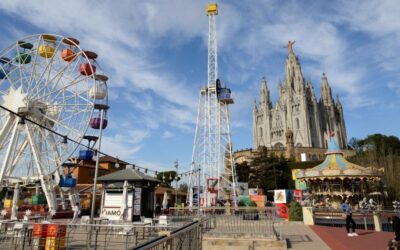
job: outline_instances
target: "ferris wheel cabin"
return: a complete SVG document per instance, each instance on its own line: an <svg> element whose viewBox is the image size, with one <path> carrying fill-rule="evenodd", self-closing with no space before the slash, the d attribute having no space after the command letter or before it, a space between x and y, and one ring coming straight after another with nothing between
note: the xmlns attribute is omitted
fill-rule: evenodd
<svg viewBox="0 0 400 250"><path fill-rule="evenodd" d="M55 52L55 43L57 40L57 38L56 37L51 35L44 34L41 36L43 44L38 47L38 53L41 57L46 58L52 58Z"/></svg>
<svg viewBox="0 0 400 250"><path fill-rule="evenodd" d="M32 50L33 46L31 43L23 41L18 41L17 43L19 48L18 48L15 61L20 64L29 64L31 61L31 56L29 51Z"/></svg>
<svg viewBox="0 0 400 250"><path fill-rule="evenodd" d="M9 58L5 57L1 57L0 60L0 79L4 79L7 78L7 74L9 73L10 64L11 60Z"/></svg>
<svg viewBox="0 0 400 250"><path fill-rule="evenodd" d="M84 51L82 54L83 57L87 57L90 63L85 63L80 65L80 72L82 75L89 76L93 75L96 71L96 67L94 64L95 60L98 56L95 52L89 51Z"/></svg>
<svg viewBox="0 0 400 250"><path fill-rule="evenodd" d="M70 62L74 61L77 55L76 52L76 48L79 44L79 42L77 39L71 38L65 38L61 41L65 44L69 46L69 48L63 49L61 52L61 57L64 61L69 62Z"/></svg>

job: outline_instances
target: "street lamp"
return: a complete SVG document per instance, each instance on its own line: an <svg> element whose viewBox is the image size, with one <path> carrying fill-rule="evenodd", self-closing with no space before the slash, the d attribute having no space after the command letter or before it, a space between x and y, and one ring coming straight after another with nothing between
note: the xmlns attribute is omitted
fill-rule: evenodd
<svg viewBox="0 0 400 250"><path fill-rule="evenodd" d="M176 168L176 173L175 178L176 184L175 182L176 186L175 184L176 187L175 194L175 206L177 206L178 202L178 167L179 163L177 159L174 163L175 163L174 167Z"/></svg>

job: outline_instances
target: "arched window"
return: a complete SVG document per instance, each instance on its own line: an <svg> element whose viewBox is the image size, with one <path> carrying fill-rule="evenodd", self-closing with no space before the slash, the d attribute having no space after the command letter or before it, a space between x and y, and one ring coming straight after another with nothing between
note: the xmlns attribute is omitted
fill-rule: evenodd
<svg viewBox="0 0 400 250"><path fill-rule="evenodd" d="M263 131L261 126L259 129L260 138L261 137L263 136Z"/></svg>
<svg viewBox="0 0 400 250"><path fill-rule="evenodd" d="M300 129L300 125L299 120L297 117L296 120L297 129Z"/></svg>

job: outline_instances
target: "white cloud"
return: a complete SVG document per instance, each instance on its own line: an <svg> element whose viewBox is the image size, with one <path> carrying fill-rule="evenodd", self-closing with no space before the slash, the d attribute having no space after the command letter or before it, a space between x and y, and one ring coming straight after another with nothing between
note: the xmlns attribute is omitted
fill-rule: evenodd
<svg viewBox="0 0 400 250"><path fill-rule="evenodd" d="M173 137L174 134L172 132L168 131L164 131L162 135L162 138L167 139Z"/></svg>
<svg viewBox="0 0 400 250"><path fill-rule="evenodd" d="M82 48L97 51L100 65L110 78L110 100L115 106L110 109L110 130L106 132L105 148L117 154L122 158L122 154L130 159L139 153L145 140L156 130L164 131L162 135L167 139L173 133L163 127L176 128L183 132L193 134L196 120L199 82L206 80L206 71L203 79L196 79L189 73L179 69L162 49L172 49L178 51L182 48L190 49L184 53L195 53L191 43L200 39L204 57L200 62L205 63L208 25L205 9L206 1L186 1L182 0L168 1L118 1L118 5L111 1L44 1L40 2L16 0L0 2L0 9L8 13L20 22L35 26L41 30L73 36L81 40ZM225 1L220 4L220 12L217 19L220 77L232 90L236 103L231 108L232 128L251 126L252 100L257 97L261 77L266 74L271 95L277 96L277 78L283 78L285 50L283 46L290 40L296 40L295 52L300 58L305 79L312 78L318 92L322 72L326 72L334 93L339 93L345 108L361 108L379 102L368 93L373 84L368 77L372 70L396 71L400 60L394 51L400 50L400 28L399 5L393 1L343 1L320 4L316 2L303 4L298 1L271 1L239 2ZM360 33L369 37L373 43L369 44L357 40ZM396 79L383 85L398 91ZM16 37L20 37L22 30L7 28ZM192 67L199 68L197 60Z"/></svg>

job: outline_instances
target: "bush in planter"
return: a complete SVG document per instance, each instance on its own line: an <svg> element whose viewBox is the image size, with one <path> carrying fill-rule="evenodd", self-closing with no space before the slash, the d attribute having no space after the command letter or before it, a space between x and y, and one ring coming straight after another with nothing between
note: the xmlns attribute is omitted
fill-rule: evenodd
<svg viewBox="0 0 400 250"><path fill-rule="evenodd" d="M259 220L258 210L255 210L252 209L244 211L243 218L243 220ZM252 201L251 201L249 205L249 207L253 208L257 208L257 206L256 202Z"/></svg>
<svg viewBox="0 0 400 250"><path fill-rule="evenodd" d="M255 201L251 201L249 205L249 207L257 207L257 205Z"/></svg>
<svg viewBox="0 0 400 250"><path fill-rule="evenodd" d="M296 202L297 201L292 201L289 205L289 221L302 221L303 219L302 207L301 207L300 203Z"/></svg>

